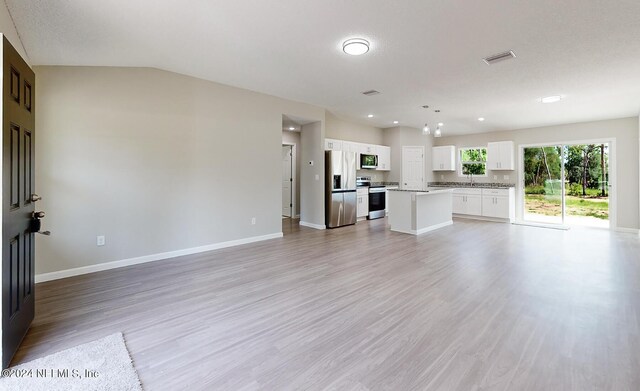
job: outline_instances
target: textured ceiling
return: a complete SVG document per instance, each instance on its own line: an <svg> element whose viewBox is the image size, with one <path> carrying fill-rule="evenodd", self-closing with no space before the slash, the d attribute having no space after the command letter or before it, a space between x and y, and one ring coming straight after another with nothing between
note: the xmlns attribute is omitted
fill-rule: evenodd
<svg viewBox="0 0 640 391"><path fill-rule="evenodd" d="M402 1L372 0L279 1L239 0L230 1L72 0L60 1L6 0L33 65L89 65L154 67L322 106L342 117L381 127L390 127L395 119L402 125L420 127L425 121L445 123L445 133L456 134L531 127L639 115L640 101L640 1L621 0L542 0L530 1L508 0L406 0ZM373 43L370 53L359 57L346 56L339 47L344 38L365 37ZM481 58L507 50L514 50L518 58L488 67ZM538 97L562 94L566 98L557 104L540 104ZM359 93L373 88L382 94L368 98ZM428 111L419 107L425 104L432 106ZM476 119L481 116L487 119L481 124ZM432 109L443 110L438 115Z"/></svg>

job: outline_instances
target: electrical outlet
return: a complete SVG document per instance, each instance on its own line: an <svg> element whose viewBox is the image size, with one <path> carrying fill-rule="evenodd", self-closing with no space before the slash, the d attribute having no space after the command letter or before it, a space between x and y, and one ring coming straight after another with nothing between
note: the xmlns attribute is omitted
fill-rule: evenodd
<svg viewBox="0 0 640 391"><path fill-rule="evenodd" d="M99 236L97 236L97 241L96 239L97 246L104 246L105 244L105 236L103 235Z"/></svg>
<svg viewBox="0 0 640 391"><path fill-rule="evenodd" d="M440 176L441 181L443 178L444 180L444 176L442 173Z"/></svg>
<svg viewBox="0 0 640 391"><path fill-rule="evenodd" d="M497 180L498 178L497 174L496 176L495 174L493 177L494 180Z"/></svg>
<svg viewBox="0 0 640 391"><path fill-rule="evenodd" d="M252 225L255 225L256 223L256 218L254 217L252 217L251 222Z"/></svg>
<svg viewBox="0 0 640 391"><path fill-rule="evenodd" d="M509 175L505 175L503 176L504 180L509 180L510 178L510 176Z"/></svg>

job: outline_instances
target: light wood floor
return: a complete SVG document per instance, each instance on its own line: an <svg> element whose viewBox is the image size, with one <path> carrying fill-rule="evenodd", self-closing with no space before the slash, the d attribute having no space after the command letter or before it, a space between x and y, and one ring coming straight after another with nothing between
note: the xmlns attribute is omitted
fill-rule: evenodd
<svg viewBox="0 0 640 391"><path fill-rule="evenodd" d="M452 226L417 237L387 231L383 219L328 231L301 228L284 219L285 238L41 284L37 286L37 317L13 364L17 364L122 330L145 390L324 390L640 390L640 241L637 235L595 230L558 230L459 220Z"/></svg>

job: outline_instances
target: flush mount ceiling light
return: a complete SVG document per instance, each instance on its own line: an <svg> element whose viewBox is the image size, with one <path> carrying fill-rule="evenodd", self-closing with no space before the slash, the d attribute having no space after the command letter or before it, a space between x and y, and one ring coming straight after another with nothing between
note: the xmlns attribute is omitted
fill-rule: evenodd
<svg viewBox="0 0 640 391"><path fill-rule="evenodd" d="M397 124L400 122L396 120L392 122L394 123L392 124Z"/></svg>
<svg viewBox="0 0 640 391"><path fill-rule="evenodd" d="M422 130L422 134L426 136L431 134L430 128L426 122Z"/></svg>
<svg viewBox="0 0 640 391"><path fill-rule="evenodd" d="M294 131L295 129L295 127L289 127L290 132L291 131Z"/></svg>
<svg viewBox="0 0 640 391"><path fill-rule="evenodd" d="M478 120L479 121L481 122L485 120L485 118L483 117L479 117Z"/></svg>
<svg viewBox="0 0 640 391"><path fill-rule="evenodd" d="M366 117L371 118L375 117L374 116L373 114L370 114Z"/></svg>
<svg viewBox="0 0 640 391"><path fill-rule="evenodd" d="M342 44L343 51L347 54L356 56L364 54L369 51L369 43L367 40L360 38L354 38L344 41L343 46Z"/></svg>
<svg viewBox="0 0 640 391"><path fill-rule="evenodd" d="M438 126L440 127L444 125L441 121L439 124L438 122Z"/></svg>
<svg viewBox="0 0 640 391"><path fill-rule="evenodd" d="M554 96L550 96L541 98L540 101L543 103L553 103L558 102L564 98L560 95L556 95Z"/></svg>

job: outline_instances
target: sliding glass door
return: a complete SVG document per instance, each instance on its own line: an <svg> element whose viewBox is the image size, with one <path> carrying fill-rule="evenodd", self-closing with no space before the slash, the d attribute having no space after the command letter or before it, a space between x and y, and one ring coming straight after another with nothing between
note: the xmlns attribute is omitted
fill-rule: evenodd
<svg viewBox="0 0 640 391"><path fill-rule="evenodd" d="M564 179L563 148L560 144L550 146L530 147L524 148L524 173L523 177L525 182L524 193L524 220L526 221L549 224L564 224L563 183Z"/></svg>
<svg viewBox="0 0 640 391"><path fill-rule="evenodd" d="M523 148L522 178L524 179L524 201L523 220L534 223L599 227L609 227L609 143L599 144L576 144L535 146Z"/></svg>

